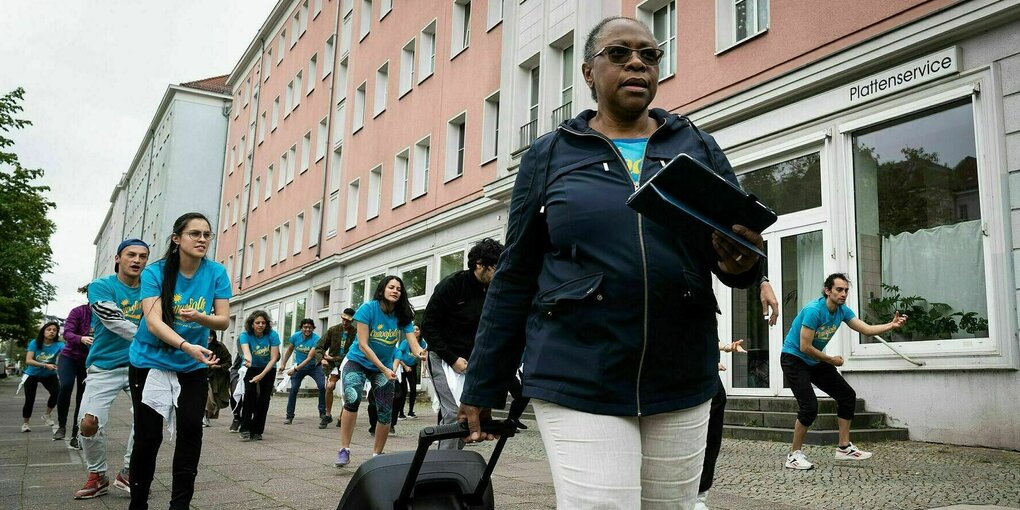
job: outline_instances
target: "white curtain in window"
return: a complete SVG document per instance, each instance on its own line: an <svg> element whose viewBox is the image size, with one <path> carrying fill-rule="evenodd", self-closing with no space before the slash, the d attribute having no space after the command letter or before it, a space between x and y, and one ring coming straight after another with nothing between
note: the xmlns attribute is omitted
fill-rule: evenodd
<svg viewBox="0 0 1020 510"><path fill-rule="evenodd" d="M797 309L801 310L811 302L821 297L821 290L826 276L823 271L822 236L821 230L797 235L797 284L798 298Z"/></svg>
<svg viewBox="0 0 1020 510"><path fill-rule="evenodd" d="M931 302L949 303L954 312L976 312L987 319L987 301L984 282L984 269L980 219L960 223L882 237L882 283L899 287L901 296L920 296Z"/></svg>

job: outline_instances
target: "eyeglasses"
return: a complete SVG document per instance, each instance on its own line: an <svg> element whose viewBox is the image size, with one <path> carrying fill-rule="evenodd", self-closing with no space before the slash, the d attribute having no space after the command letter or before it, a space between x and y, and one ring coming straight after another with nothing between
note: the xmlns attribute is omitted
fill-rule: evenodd
<svg viewBox="0 0 1020 510"><path fill-rule="evenodd" d="M632 54L636 52L641 62L648 66L658 66L660 61L664 54L664 51L658 48L642 48L638 49L617 45L609 45L598 51L592 58L594 58L604 54L611 63L618 65L624 65L630 61Z"/></svg>
<svg viewBox="0 0 1020 510"><path fill-rule="evenodd" d="M185 233L189 238L196 241L200 239L211 240L215 238L215 234L210 231L206 231L193 230L185 232Z"/></svg>

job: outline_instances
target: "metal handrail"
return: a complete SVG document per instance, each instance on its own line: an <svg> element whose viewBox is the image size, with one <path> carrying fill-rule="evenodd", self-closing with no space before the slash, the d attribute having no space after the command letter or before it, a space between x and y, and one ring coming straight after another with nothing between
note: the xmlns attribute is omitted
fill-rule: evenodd
<svg viewBox="0 0 1020 510"><path fill-rule="evenodd" d="M522 151L530 147L537 137L537 133L538 121L535 119L520 127L520 146L518 147L518 151Z"/></svg>
<svg viewBox="0 0 1020 510"><path fill-rule="evenodd" d="M568 101L552 112L552 124L554 127L559 125L563 122L571 118L572 114L572 102Z"/></svg>
<svg viewBox="0 0 1020 510"><path fill-rule="evenodd" d="M880 336L876 335L873 335L873 339L874 338L878 340L899 356L905 360L917 366L924 366L926 362L919 362L912 359L901 352L890 343L885 340Z"/></svg>

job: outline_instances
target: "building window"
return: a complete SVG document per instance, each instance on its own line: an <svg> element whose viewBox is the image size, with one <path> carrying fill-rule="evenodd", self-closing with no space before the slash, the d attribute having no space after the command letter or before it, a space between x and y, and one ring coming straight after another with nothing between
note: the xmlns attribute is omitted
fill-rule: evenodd
<svg viewBox="0 0 1020 510"><path fill-rule="evenodd" d="M573 46L571 45L562 50L560 54L561 60L560 93L561 91L560 105L552 114L552 125L557 126L563 122L571 118L572 112L572 103L574 70L574 55Z"/></svg>
<svg viewBox="0 0 1020 510"><path fill-rule="evenodd" d="M653 33L658 43L658 48L664 51L663 56L659 66L659 78L660 80L673 75L675 72L676 50L676 24L677 18L675 1L671 1L665 6L655 11L653 15Z"/></svg>
<svg viewBox="0 0 1020 510"><path fill-rule="evenodd" d="M502 21L503 17L504 5L503 7L504 0L488 0L487 17L486 29L490 30Z"/></svg>
<svg viewBox="0 0 1020 510"><path fill-rule="evenodd" d="M285 222L281 228L281 241L279 259L281 261L285 260L288 256L289 250L288 251L290 236L290 222Z"/></svg>
<svg viewBox="0 0 1020 510"><path fill-rule="evenodd" d="M453 19L451 49L451 58L465 49L469 46L470 38L471 4L471 0L454 0L453 11Z"/></svg>
<svg viewBox="0 0 1020 510"><path fill-rule="evenodd" d="M303 247L304 219L304 212L302 211L296 215L295 222L295 226L293 250L293 254L296 255L302 251Z"/></svg>
<svg viewBox="0 0 1020 510"><path fill-rule="evenodd" d="M369 176L368 201L367 200L366 219L369 220L374 218L379 215L382 192L382 164L371 170Z"/></svg>
<svg viewBox="0 0 1020 510"><path fill-rule="evenodd" d="M231 217L231 225L236 225L238 219L239 213L239 194L235 194L233 201L233 206L231 212L232 212Z"/></svg>
<svg viewBox="0 0 1020 510"><path fill-rule="evenodd" d="M419 63L420 75L418 81L420 83L425 79L433 74L435 67L436 41L436 21L434 20L422 30L420 35L421 45L421 50Z"/></svg>
<svg viewBox="0 0 1020 510"><path fill-rule="evenodd" d="M486 162L496 158L498 154L499 136L500 93L498 91L485 99L483 111L483 129L482 152L482 163Z"/></svg>
<svg viewBox="0 0 1020 510"><path fill-rule="evenodd" d="M424 265L412 269L401 271L401 279L404 283L404 291L408 298L412 298L425 295L427 290L428 266Z"/></svg>
<svg viewBox="0 0 1020 510"><path fill-rule="evenodd" d="M272 108L271 119L271 127L270 132L275 131L278 126L279 118L280 102L280 98L279 96L274 99Z"/></svg>
<svg viewBox="0 0 1020 510"><path fill-rule="evenodd" d="M271 74L272 63L273 57L273 50L274 49L270 48L267 50L267 54L263 64L263 81L268 81Z"/></svg>
<svg viewBox="0 0 1020 510"><path fill-rule="evenodd" d="M285 100L285 117L290 114L294 107L294 99L295 93L294 80L291 80L288 84L286 89Z"/></svg>
<svg viewBox="0 0 1020 510"><path fill-rule="evenodd" d="M380 8L380 12L379 19L382 19L392 10L393 0L381 0Z"/></svg>
<svg viewBox="0 0 1020 510"><path fill-rule="evenodd" d="M431 157L431 138L428 136L415 143L413 159L413 166L414 170L413 175L412 198L416 198L426 194L428 189L430 161Z"/></svg>
<svg viewBox="0 0 1020 510"><path fill-rule="evenodd" d="M341 176L342 154L342 145L335 148L333 152L331 165L329 175L329 185L331 191L336 191L340 189Z"/></svg>
<svg viewBox="0 0 1020 510"><path fill-rule="evenodd" d="M375 98L373 114L376 116L383 112L386 108L388 81L389 72L388 71L389 62L388 61L377 69L376 76Z"/></svg>
<svg viewBox="0 0 1020 510"><path fill-rule="evenodd" d="M415 56L416 49L415 44L415 40L411 39L402 49L401 54L401 66L398 95L402 96L411 90L414 82L415 62Z"/></svg>
<svg viewBox="0 0 1020 510"><path fill-rule="evenodd" d="M308 0L304 1L299 12L299 29L302 36L306 31L307 29L309 9L309 4Z"/></svg>
<svg viewBox="0 0 1020 510"><path fill-rule="evenodd" d="M277 60L276 62L278 66L282 62L284 54L286 50L286 30L282 30L278 40L277 55Z"/></svg>
<svg viewBox="0 0 1020 510"><path fill-rule="evenodd" d="M445 176L445 180L449 180L463 175L464 171L464 160L466 128L466 113L462 113L448 122L447 137L447 156Z"/></svg>
<svg viewBox="0 0 1020 510"><path fill-rule="evenodd" d="M281 229L281 227L276 227L273 232L273 236L271 252L271 265L275 265L279 262L280 258Z"/></svg>
<svg viewBox="0 0 1020 510"><path fill-rule="evenodd" d="M528 71L529 96L528 97L528 122L520 128L520 142L519 151L531 146L531 145L537 137L539 108L540 104L540 70L539 66L535 66Z"/></svg>
<svg viewBox="0 0 1020 510"><path fill-rule="evenodd" d="M351 295L350 306L355 309L357 309L365 302L366 284L366 280L359 280L351 283Z"/></svg>
<svg viewBox="0 0 1020 510"><path fill-rule="evenodd" d="M236 282L237 276L234 270L234 256L230 254L225 262L225 266L226 272L232 280Z"/></svg>
<svg viewBox="0 0 1020 510"><path fill-rule="evenodd" d="M358 87L355 92L353 128L351 132L356 132L364 126L365 112L366 92L367 82L362 82Z"/></svg>
<svg viewBox="0 0 1020 510"><path fill-rule="evenodd" d="M308 247L313 247L317 245L320 234L321 224L322 219L321 212L322 209L321 202L312 205L312 212ZM335 224L333 228L335 229Z"/></svg>
<svg viewBox="0 0 1020 510"><path fill-rule="evenodd" d="M286 181L287 184L291 183L294 179L295 175L295 169L297 162L297 145L292 145L287 154Z"/></svg>
<svg viewBox="0 0 1020 510"><path fill-rule="evenodd" d="M357 223L357 217L359 194L360 181L357 178L348 185L345 229L349 230L355 227Z"/></svg>
<svg viewBox="0 0 1020 510"><path fill-rule="evenodd" d="M323 0L314 0L312 18L313 19L317 18L317 16L321 13Z"/></svg>
<svg viewBox="0 0 1020 510"><path fill-rule="evenodd" d="M267 116L267 112L262 112L259 117L258 136L258 144L260 144L264 141L265 135Z"/></svg>
<svg viewBox="0 0 1020 510"><path fill-rule="evenodd" d="M335 34L329 36L325 43L323 55L323 66L322 78L324 79L333 71L333 64L335 57L334 50L335 52Z"/></svg>
<svg viewBox="0 0 1020 510"><path fill-rule="evenodd" d="M240 96L243 100L243 104L242 108L246 108L248 106L249 102L250 78L247 78L243 84L241 89Z"/></svg>
<svg viewBox="0 0 1020 510"><path fill-rule="evenodd" d="M324 117L320 122L318 128L316 143L315 161L317 162L325 156L327 150L328 134L328 117Z"/></svg>
<svg viewBox="0 0 1020 510"><path fill-rule="evenodd" d="M307 87L307 93L310 94L314 90L316 82L317 64L317 54L313 54L309 62L308 66Z"/></svg>
<svg viewBox="0 0 1020 510"><path fill-rule="evenodd" d="M465 256L463 251L458 251L440 257L440 269L439 280L441 281L451 274L465 269Z"/></svg>
<svg viewBox="0 0 1020 510"><path fill-rule="evenodd" d="M254 243L249 243L245 255L245 264L244 262L245 269L244 273L245 277L250 277L252 274L252 268L254 261Z"/></svg>
<svg viewBox="0 0 1020 510"><path fill-rule="evenodd" d="M344 131L346 116L345 118L346 106L346 102L341 102L337 107L334 118L333 127L333 143L334 147L341 145L343 143L345 136L345 131Z"/></svg>
<svg viewBox="0 0 1020 510"><path fill-rule="evenodd" d="M265 270L266 264L268 239L268 235L262 235L259 241L259 258L258 271L261 272Z"/></svg>
<svg viewBox="0 0 1020 510"><path fill-rule="evenodd" d="M327 233L327 237L331 237L335 235L337 230L339 214L339 191L335 189L330 195L328 205L326 227Z"/></svg>
<svg viewBox="0 0 1020 510"><path fill-rule="evenodd" d="M261 191L261 176L255 176L252 192L252 197L253 197L251 210L256 210L259 203L259 199Z"/></svg>
<svg viewBox="0 0 1020 510"><path fill-rule="evenodd" d="M340 53L341 57L347 56L350 50L352 41L353 21L353 12L348 12L344 17L341 28L341 51Z"/></svg>
<svg viewBox="0 0 1020 510"><path fill-rule="evenodd" d="M293 109L295 109L299 106L301 99L301 95L303 79L303 71L298 71L294 81L294 88Z"/></svg>
<svg viewBox="0 0 1020 510"><path fill-rule="evenodd" d="M854 132L852 138L858 272L857 285L862 319L870 323L888 322L897 310L909 316L907 324L883 337L891 342L944 341L989 337L989 312L984 251L987 238L983 232L973 105L970 98ZM877 341L861 336L862 344Z"/></svg>
<svg viewBox="0 0 1020 510"><path fill-rule="evenodd" d="M264 199L267 200L271 197L272 191L272 183L274 175L274 167L271 163L268 167L267 174L265 190L265 195Z"/></svg>
<svg viewBox="0 0 1020 510"><path fill-rule="evenodd" d="M405 203L408 189L410 168L409 165L409 159L410 153L409 149L406 149L396 155L394 159L393 181L392 202L391 206L395 208Z"/></svg>
<svg viewBox="0 0 1020 510"><path fill-rule="evenodd" d="M336 91L336 99L338 104L347 98L347 83L349 74L348 71L348 58L344 57L340 64L337 80Z"/></svg>
<svg viewBox="0 0 1020 510"><path fill-rule="evenodd" d="M364 39L369 34L371 26L372 0L362 0L361 5L360 30L359 31L359 41Z"/></svg>
<svg viewBox="0 0 1020 510"><path fill-rule="evenodd" d="M311 132L309 131L304 136L302 140L301 153L301 167L300 172L303 173L309 169L311 157Z"/></svg>
<svg viewBox="0 0 1020 510"><path fill-rule="evenodd" d="M716 0L716 51L721 52L767 31L770 23L769 0Z"/></svg>

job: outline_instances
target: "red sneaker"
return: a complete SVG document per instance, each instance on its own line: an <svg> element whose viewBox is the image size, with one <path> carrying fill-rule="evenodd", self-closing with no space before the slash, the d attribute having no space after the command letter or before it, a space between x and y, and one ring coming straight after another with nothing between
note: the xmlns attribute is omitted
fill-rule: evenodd
<svg viewBox="0 0 1020 510"><path fill-rule="evenodd" d="M110 482L104 473L96 473L90 472L87 480L83 488L75 492L74 499L90 499L107 494Z"/></svg>
<svg viewBox="0 0 1020 510"><path fill-rule="evenodd" d="M130 494L130 474L128 468L122 468L116 477L113 483L114 487L126 492Z"/></svg>

